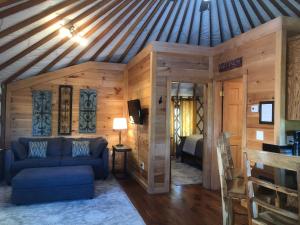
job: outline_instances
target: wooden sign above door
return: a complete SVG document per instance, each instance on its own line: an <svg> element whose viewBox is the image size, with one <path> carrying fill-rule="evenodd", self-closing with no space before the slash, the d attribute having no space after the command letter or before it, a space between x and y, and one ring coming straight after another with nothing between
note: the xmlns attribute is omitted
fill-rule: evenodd
<svg viewBox="0 0 300 225"><path fill-rule="evenodd" d="M242 67L243 61L243 59L244 58L240 57L235 59L219 64L219 72L224 72L235 69L236 68Z"/></svg>

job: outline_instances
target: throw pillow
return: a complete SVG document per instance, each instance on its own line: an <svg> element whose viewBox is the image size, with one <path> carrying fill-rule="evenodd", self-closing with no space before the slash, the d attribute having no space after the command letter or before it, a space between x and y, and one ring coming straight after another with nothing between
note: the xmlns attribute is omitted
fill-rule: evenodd
<svg viewBox="0 0 300 225"><path fill-rule="evenodd" d="M15 157L17 158L15 159L21 160L25 160L23 159L27 158L27 152L25 146L20 143L17 141L13 141L11 144L11 148L13 152Z"/></svg>
<svg viewBox="0 0 300 225"><path fill-rule="evenodd" d="M87 156L91 155L90 154L89 141L73 141L72 144L72 157Z"/></svg>
<svg viewBox="0 0 300 225"><path fill-rule="evenodd" d="M46 158L47 148L47 146L48 142L46 141L31 141L33 142L29 142L29 152L28 157L31 158Z"/></svg>
<svg viewBox="0 0 300 225"><path fill-rule="evenodd" d="M90 143L91 150L91 154L94 158L98 158L101 157L102 153L106 148L108 144L108 143L105 138L100 138L98 139L97 139Z"/></svg>

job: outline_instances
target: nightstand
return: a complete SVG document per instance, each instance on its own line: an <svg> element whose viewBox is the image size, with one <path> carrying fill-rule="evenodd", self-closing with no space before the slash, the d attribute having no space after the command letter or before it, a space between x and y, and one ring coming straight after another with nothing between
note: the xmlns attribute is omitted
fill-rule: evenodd
<svg viewBox="0 0 300 225"><path fill-rule="evenodd" d="M127 153L131 151L131 148L129 146L123 145L122 146L114 145L112 146L113 151L112 158L112 172L115 176L116 175L115 166L115 154L118 153L122 153L124 154L124 158L123 173L123 178L128 176L127 171Z"/></svg>

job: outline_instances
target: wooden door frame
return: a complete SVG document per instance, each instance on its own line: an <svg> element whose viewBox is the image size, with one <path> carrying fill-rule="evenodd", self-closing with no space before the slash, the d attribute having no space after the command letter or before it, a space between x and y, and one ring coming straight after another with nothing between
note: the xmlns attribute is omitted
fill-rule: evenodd
<svg viewBox="0 0 300 225"><path fill-rule="evenodd" d="M214 111L213 115L214 119L213 118L214 123L213 144L213 159L216 159L216 152L217 140L222 131L222 96L219 94L222 90L222 82L230 80L242 78L243 86L243 101L242 105L243 109L242 134L242 152L246 152L247 138L247 93L248 87L247 83L248 79L248 71L239 70L235 75L231 71L231 76L225 76L227 75L220 76L214 79ZM213 181L217 181L212 183L212 189L216 190L220 188L220 184L218 179L212 178ZM212 176L218 175L219 174L213 171ZM241 159L243 171L244 170L243 165L243 158ZM243 155L241 153L241 158Z"/></svg>
<svg viewBox="0 0 300 225"><path fill-rule="evenodd" d="M213 110L212 103L213 105L213 81L206 79L207 80L187 79L174 80L170 78L167 81L167 88L166 111L166 147L167 155L165 171L166 176L166 180L169 184L169 188L170 190L171 175L170 146L170 114L171 94L172 82L190 83L194 83L201 84L205 87L204 94L205 101L207 106L204 112L205 117L204 126L204 134L206 138L204 139L203 160L202 165L203 163L203 187L210 189L211 187L211 168L212 146L212 141L211 137L213 136L213 118L212 114Z"/></svg>

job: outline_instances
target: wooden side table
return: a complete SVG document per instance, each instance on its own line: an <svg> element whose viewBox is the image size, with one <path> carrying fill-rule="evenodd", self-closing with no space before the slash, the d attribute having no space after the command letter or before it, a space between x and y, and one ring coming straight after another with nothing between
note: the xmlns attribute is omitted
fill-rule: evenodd
<svg viewBox="0 0 300 225"><path fill-rule="evenodd" d="M115 156L116 152L118 153L122 153L124 154L124 158L123 173L124 176L122 177L127 177L128 173L127 175L127 153L131 151L131 148L129 146L123 145L121 146L115 145L112 146L113 151L112 158L112 172L115 176L116 175L115 166Z"/></svg>

